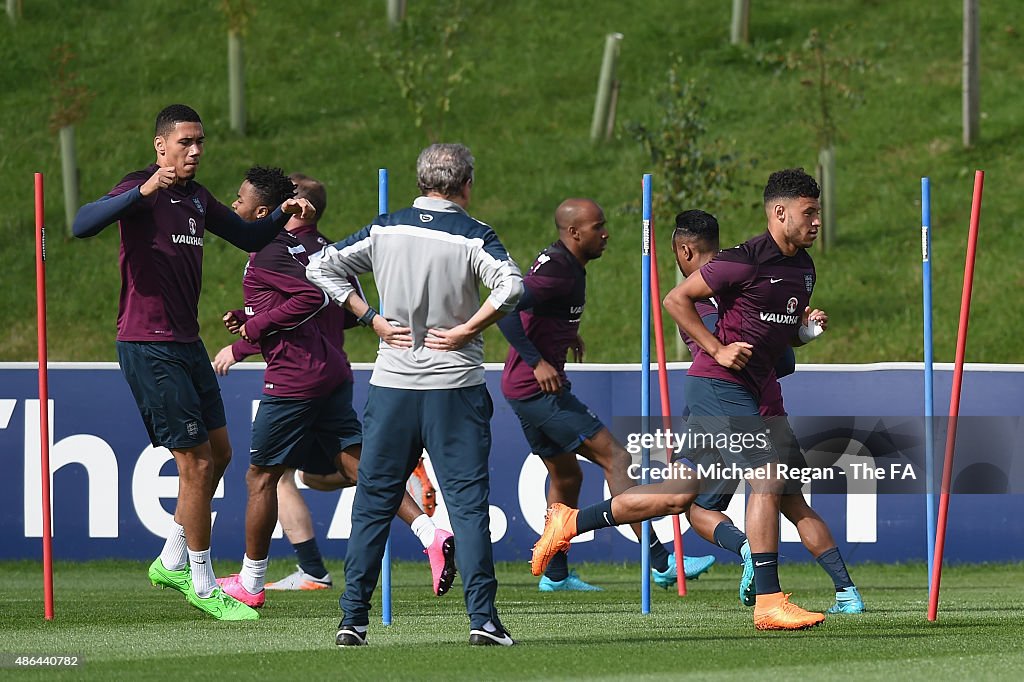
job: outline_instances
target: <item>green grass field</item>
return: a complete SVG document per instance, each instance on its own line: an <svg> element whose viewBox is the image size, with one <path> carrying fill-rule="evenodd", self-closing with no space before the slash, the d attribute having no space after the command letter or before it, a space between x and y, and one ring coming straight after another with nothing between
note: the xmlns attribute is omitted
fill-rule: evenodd
<svg viewBox="0 0 1024 682"><path fill-rule="evenodd" d="M731 201L708 207L722 219L724 244L737 243L762 230L765 220L756 202L769 172L782 166L815 167L814 90L801 85L802 73L778 72L758 61L759 55L798 50L812 28L836 35L829 48L838 56L869 60L870 72L836 76L863 98L861 106L836 108L839 129L836 246L828 255L814 249L819 274L814 303L832 313L829 337L799 352L800 362L858 362L921 359L920 226L919 179L932 176L935 361L953 360L974 168L987 170L968 361L1019 362L1019 347L1006 341L1024 336L1024 315L1006 314L1007 294L1022 286L1016 245L1024 236L1020 112L1024 106L1020 0L985 0L981 14L982 141L970 151L961 148L961 0L795 0L753 4L749 49L729 46L730 3L723 0L650 0L642 5L614 0L462 0L472 14L458 53L474 65L466 85L453 94L444 137L468 143L478 158L472 211L495 227L516 259L525 266L554 238L551 213L569 195L594 196L608 211L612 240L607 254L590 268L588 306L581 326L591 362L636 362L639 355L639 215L625 210L639 200L641 174L652 169L639 145L624 131L628 121L653 123L660 114L653 89L663 86L671 53L682 56L685 75L708 87L707 138L757 165L743 172ZM51 360L112 360L118 286L116 229L84 242L65 239L58 138L47 129L52 90L51 46L66 41L78 56L74 70L95 97L77 131L82 200L98 199L127 172L152 162L151 127L156 112L175 99L192 103L204 117L208 145L199 177L222 201L230 202L247 167L257 163L304 171L326 182L331 198L323 232L341 238L366 224L376 212L376 169L392 169L392 205L408 204L415 194L413 160L428 138L416 127L394 81L374 66L366 47L395 40L386 27L383 0L277 2L254 0L246 47L249 131L243 139L228 127L226 23L215 2L139 3L126 0L25 0L23 22L0 25L0 279L6 303L0 311L0 360L35 358L32 171L47 173ZM200 317L211 354L230 340L218 321L223 311L239 306L244 253L209 239ZM624 33L618 76L622 83L615 140L596 149L587 141L604 38L611 31ZM673 280L665 227L682 206L657 206L664 293ZM356 332L346 340L353 361L371 361L376 340ZM503 360L507 346L496 331L488 331L488 361ZM411 13L431 3L410 2Z"/></svg>
<svg viewBox="0 0 1024 682"><path fill-rule="evenodd" d="M469 647L459 581L448 596L438 600L429 593L426 564L400 563L395 568L394 626L371 625L367 649L339 650L332 644L338 619L337 592L272 594L257 623L227 624L205 619L176 593L150 588L141 562L58 563L55 570L56 620L43 622L39 563L0 562L0 653L78 654L85 662L77 671L21 671L14 679L69 677L100 679L166 679L169 674L220 679L483 680L573 679L585 680L750 679L752 673L761 679L954 680L1017 679L1024 666L1020 620L1024 599L1020 565L953 566L945 569L939 622L930 625L925 618L927 598L923 565L854 565L851 570L870 608L861 616L831 616L814 631L760 634L753 629L750 613L735 598L739 565L719 565L691 585L690 596L682 599L654 587L652 615L640 615L636 565L589 564L578 567L585 578L606 588L603 593L540 594L525 565L499 564L499 609L519 644L511 649ZM804 607L824 609L831 603L831 583L815 564L787 564L782 569L783 587ZM268 575L282 576L293 568L289 562L275 561ZM218 561L221 572L231 568L227 560Z"/></svg>

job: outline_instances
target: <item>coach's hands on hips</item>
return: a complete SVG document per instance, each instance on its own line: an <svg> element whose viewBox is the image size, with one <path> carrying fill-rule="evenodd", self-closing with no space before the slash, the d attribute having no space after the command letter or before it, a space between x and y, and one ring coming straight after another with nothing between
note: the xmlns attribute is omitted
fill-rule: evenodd
<svg viewBox="0 0 1024 682"><path fill-rule="evenodd" d="M555 394L559 393L562 387L561 379L557 371L553 366L542 358L533 370L534 375L543 392L549 394Z"/></svg>
<svg viewBox="0 0 1024 682"><path fill-rule="evenodd" d="M304 198L294 198L285 200L282 204L281 207L282 212L289 214L294 215L303 220L313 218L316 214L316 210L310 202Z"/></svg>
<svg viewBox="0 0 1024 682"><path fill-rule="evenodd" d="M216 374L223 376L227 374L231 366L237 363L233 355L232 347L229 345L222 348L216 355L212 363Z"/></svg>
<svg viewBox="0 0 1024 682"><path fill-rule="evenodd" d="M751 356L753 347L751 344L744 342L734 342L727 345L721 346L714 355L714 359L722 366L734 370L739 370L745 367Z"/></svg>
<svg viewBox="0 0 1024 682"><path fill-rule="evenodd" d="M396 349L406 349L411 348L413 344L412 331L410 327L398 327L393 325L382 315L374 315L371 325L373 330L383 342Z"/></svg>
<svg viewBox="0 0 1024 682"><path fill-rule="evenodd" d="M806 307L802 316L801 323L804 326L808 326L812 321L815 322L820 326L822 331L827 330L829 318L826 312L816 308L812 310L809 306Z"/></svg>
<svg viewBox="0 0 1024 682"><path fill-rule="evenodd" d="M424 346L433 350L442 351L453 351L462 348L475 338L479 333L464 323L446 330L435 328L429 329L424 340Z"/></svg>
<svg viewBox="0 0 1024 682"><path fill-rule="evenodd" d="M142 197L147 197L162 189L172 186L176 181L176 174L174 166L160 167L147 181L140 186L140 193Z"/></svg>

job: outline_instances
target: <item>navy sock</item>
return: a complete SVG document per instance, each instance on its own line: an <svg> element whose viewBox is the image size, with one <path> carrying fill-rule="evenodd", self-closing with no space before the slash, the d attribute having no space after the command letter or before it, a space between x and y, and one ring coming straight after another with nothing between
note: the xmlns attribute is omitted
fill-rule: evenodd
<svg viewBox="0 0 1024 682"><path fill-rule="evenodd" d="M777 593L781 591L778 574L778 552L772 553L752 553L751 557L754 565L754 571L755 591L757 595Z"/></svg>
<svg viewBox="0 0 1024 682"><path fill-rule="evenodd" d="M834 547L826 551L816 558L817 561L828 574L834 582L835 590L839 592L854 585L850 577L846 566L837 547Z"/></svg>
<svg viewBox="0 0 1024 682"><path fill-rule="evenodd" d="M306 541L292 545L299 561L299 567L306 573L316 578L324 578L328 573L321 556L315 537Z"/></svg>
<svg viewBox="0 0 1024 682"><path fill-rule="evenodd" d="M741 531L731 522L727 521L723 521L716 526L713 535L714 540L717 545L734 553L740 556L742 544L748 540L745 534Z"/></svg>
<svg viewBox="0 0 1024 682"><path fill-rule="evenodd" d="M652 530L650 534L650 560L652 568L658 572L663 573L668 569L669 557L669 553L660 540Z"/></svg>
<svg viewBox="0 0 1024 682"><path fill-rule="evenodd" d="M550 580L558 582L568 578L568 570L567 554L564 552L557 552L549 563L544 575Z"/></svg>
<svg viewBox="0 0 1024 682"><path fill-rule="evenodd" d="M577 518L577 535L590 531L617 525L612 515L611 509L612 503L611 498L602 502L583 509L579 510Z"/></svg>

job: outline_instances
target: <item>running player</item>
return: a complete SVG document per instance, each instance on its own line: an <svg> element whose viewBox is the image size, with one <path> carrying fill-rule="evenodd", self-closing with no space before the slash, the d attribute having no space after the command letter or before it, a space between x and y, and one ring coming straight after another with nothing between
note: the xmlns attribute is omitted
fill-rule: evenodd
<svg viewBox="0 0 1024 682"><path fill-rule="evenodd" d="M700 348L686 378L686 398L691 411L690 423L705 433L744 445L739 452L719 451L733 465L747 470L753 492L747 508L747 530L754 567L755 594L754 622L756 629L803 629L823 622L824 614L808 612L791 603L781 590L778 575L778 519L782 482L773 471L778 456L766 439L758 405L760 392L786 347L805 338L816 327L808 304L815 282L814 264L806 250L816 239L820 225L820 191L815 180L800 169L788 169L771 174L763 198L769 229L763 234L716 256L669 293L665 300L666 310ZM571 538L585 531L687 511L698 494L696 482L685 478L633 488L600 504L579 511L555 504L548 512L544 533L534 549L532 569L538 576L554 554L567 547ZM695 302L713 297L719 304L718 338L704 327Z"/></svg>
<svg viewBox="0 0 1024 682"><path fill-rule="evenodd" d="M525 291L514 312L497 323L510 345L502 377L502 391L519 420L532 453L540 457L549 472L550 484L547 494L548 505L559 503L577 507L583 474L576 457L577 452L602 468L612 496L634 485L627 472L631 459L626 450L586 405L575 398L564 369L570 347L577 361L582 361L584 345L578 331L586 300L586 265L602 255L610 238L602 208L593 200L573 198L561 202L554 215L559 239L542 251L524 278ZM602 588L591 585L569 570L566 551L555 554L538 583L540 591L596 591ZM652 531L650 550L654 583L666 588L677 581L676 561ZM686 578L696 578L715 562L714 556L684 558ZM640 524L632 525L639 539Z"/></svg>
<svg viewBox="0 0 1024 682"><path fill-rule="evenodd" d="M245 251L257 250L269 242L293 213L308 219L313 210L307 201L288 199L264 218L250 225L213 197L207 189L194 180L204 148L205 134L199 115L189 106L177 104L164 108L156 118L154 139L155 163L125 176L108 194L80 209L72 226L75 237L92 237L117 220L120 224L120 268L122 281L117 324L117 349L120 367L133 393L153 445L170 449L179 472L179 489L173 524L161 554L149 566L149 580L155 585L177 589L193 605L219 620L249 620L259 618L256 612L226 595L216 584L210 556L211 498L231 458L223 403L209 357L199 335L198 302L200 296L204 239L207 229Z"/></svg>
<svg viewBox="0 0 1024 682"><path fill-rule="evenodd" d="M310 469L317 475L340 472L340 487L355 485L362 433L352 405L352 371L343 349L346 311L330 304L323 292L304 277L308 256L328 243L317 231L316 221L292 220L275 240L249 258L243 279L246 309L225 314L225 325L248 342L260 341L258 349L267 361L264 392L254 423L247 480L249 492L246 517L246 551L240 572L218 581L228 594L256 609L265 604L265 579L271 533L278 516L277 486L281 476L297 467ZM233 209L242 217L256 216L283 196L296 192L315 207L320 217L326 208L326 191L321 183L305 176L295 177L296 185L278 169L251 168L241 186ZM436 527L407 494L399 510L399 516L414 528L431 560L434 594L446 594L454 578L454 539L448 531Z"/></svg>
<svg viewBox="0 0 1024 682"><path fill-rule="evenodd" d="M865 605L851 578L834 539L826 523L807 503L800 490L784 493L779 504L782 514L794 524L804 545L833 581L836 592L836 600L826 613L862 613ZM743 559L744 569L739 588L740 600L747 606L754 606L754 566L747 538L724 512L728 507L733 494L701 493L687 512L687 517L695 531L705 539L737 554ZM792 373L795 368L795 357L789 348L762 389L760 397L760 413L768 426L773 443L781 461L791 467L805 468L807 463L789 424L778 379ZM719 225L714 216L699 210L690 210L677 215L672 239L673 249L679 269L687 277L712 259L719 252ZM718 320L718 309L713 298L695 302L706 329L714 333ZM679 330L693 357L697 357L699 349L690 337ZM823 332L827 327L827 316L818 316Z"/></svg>

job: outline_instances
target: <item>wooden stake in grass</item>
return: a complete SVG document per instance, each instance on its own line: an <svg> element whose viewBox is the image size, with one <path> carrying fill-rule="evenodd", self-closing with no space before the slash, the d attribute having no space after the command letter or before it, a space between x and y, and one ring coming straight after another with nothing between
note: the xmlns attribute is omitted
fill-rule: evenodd
<svg viewBox="0 0 1024 682"><path fill-rule="evenodd" d="M608 127L609 107L612 95L616 64L619 52L619 45L623 37L622 33L612 33L607 35L600 74L590 135L591 142L597 142L604 138Z"/></svg>
<svg viewBox="0 0 1024 682"><path fill-rule="evenodd" d="M963 143L964 147L971 147L976 143L980 135L980 76L979 53L980 38L979 19L979 0L963 0L963 90L962 97Z"/></svg>
<svg viewBox="0 0 1024 682"><path fill-rule="evenodd" d="M17 24L22 16L22 0L6 0L6 11L12 24Z"/></svg>
<svg viewBox="0 0 1024 682"><path fill-rule="evenodd" d="M406 14L406 0L387 0L387 15L388 23L391 28L396 28L404 21Z"/></svg>
<svg viewBox="0 0 1024 682"><path fill-rule="evenodd" d="M749 24L750 0L733 0L733 5L730 38L730 42L734 45L747 44L749 41Z"/></svg>
<svg viewBox="0 0 1024 682"><path fill-rule="evenodd" d="M253 11L249 0L221 0L220 10L227 20L228 28L228 67L230 126L233 131L244 136L246 132L245 79L244 37Z"/></svg>

